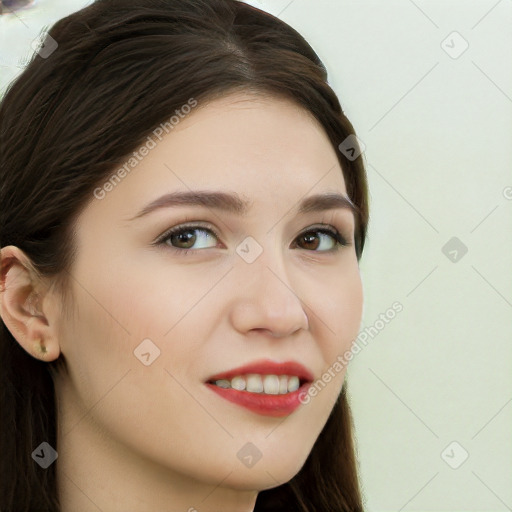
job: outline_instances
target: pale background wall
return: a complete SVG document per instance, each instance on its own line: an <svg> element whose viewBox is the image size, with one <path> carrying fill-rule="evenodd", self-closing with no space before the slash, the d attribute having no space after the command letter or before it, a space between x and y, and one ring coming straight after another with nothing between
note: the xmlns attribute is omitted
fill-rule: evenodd
<svg viewBox="0 0 512 512"><path fill-rule="evenodd" d="M294 26L311 43L328 68L331 83L364 145L371 197L371 220L368 241L361 265L365 294L364 328L374 327L368 343L353 360L349 371L350 392L356 426L361 473L368 511L512 511L512 66L512 0L388 0L384 2L364 0L250 0ZM41 0L35 8L0 17L0 91L16 75L21 58L31 53L30 42L43 26L87 4L79 1L54 2ZM377 321L398 300L404 308L388 324Z"/></svg>

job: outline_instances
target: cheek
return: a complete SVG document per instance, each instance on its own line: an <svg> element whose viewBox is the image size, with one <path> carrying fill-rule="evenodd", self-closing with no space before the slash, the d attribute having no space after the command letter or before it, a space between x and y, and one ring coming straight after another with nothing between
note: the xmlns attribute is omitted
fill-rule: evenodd
<svg viewBox="0 0 512 512"><path fill-rule="evenodd" d="M69 370L72 388L77 395L78 400L87 410L97 402L131 369L142 366L135 357L133 351L145 338L160 335L163 328L155 323L154 311L159 299L150 293L151 287L145 284L144 276L133 262L121 260L116 254L103 252L101 256L90 251L83 250L82 256L76 263L73 273L75 278L72 282L73 312L63 325L60 335L61 349Z"/></svg>
<svg viewBox="0 0 512 512"><path fill-rule="evenodd" d="M326 363L332 363L338 355L349 349L353 340L357 337L362 315L363 299L363 289L358 267L356 266L339 273L337 278L331 279L322 292L317 294L318 301L314 311L319 317L321 328L325 330L326 335L323 347Z"/></svg>
<svg viewBox="0 0 512 512"><path fill-rule="evenodd" d="M121 313L126 305L126 297L121 292L116 303L111 296L111 292L96 286L89 280L86 292L81 286L76 286L74 291L75 301L75 313L64 325L60 333L61 351L66 360L71 379L80 393L85 406L93 405L126 371L133 356L131 347L133 338L126 317Z"/></svg>
<svg viewBox="0 0 512 512"><path fill-rule="evenodd" d="M348 364L346 356L358 334L362 315L363 297L363 292L359 269L357 263L353 266L346 266L335 274L331 273L331 280L316 280L323 285L316 288L315 293L309 293L310 302L306 301L312 310L308 313L312 334L321 353L323 364L322 373L314 382L309 391L303 398L303 404L306 404L305 411L309 411L309 415L305 412L304 422L311 423L311 429L317 428L319 419L323 417L326 411L330 412L341 390L345 377Z"/></svg>
<svg viewBox="0 0 512 512"><path fill-rule="evenodd" d="M100 264L94 266L91 259L83 258L73 273L78 277L73 289L76 300L76 315L63 334L64 344L63 351L70 364L80 373L82 382L88 388L102 390L108 388L112 378L124 368L144 366L136 359L135 350L147 339L152 341L162 355L154 363L171 367L181 364L186 367L193 358L193 353L197 348L192 340L201 340L204 336L201 332L207 322L208 313L213 310L215 303L211 301L215 293L211 293L219 277L201 270L183 269L149 253L138 261L122 258L117 254L110 254L109 261L115 262L110 265ZM179 341L187 339L188 345Z"/></svg>
<svg viewBox="0 0 512 512"><path fill-rule="evenodd" d="M189 268L180 266L171 260L159 255L147 254L137 262L123 261L116 270L111 286L116 295L122 294L120 305L114 306L125 319L126 323L131 327L130 331L149 337L153 336L158 337L168 336L190 315L194 316L195 309L200 306L204 299L215 286L219 276L203 267ZM129 279L124 278L129 275Z"/></svg>
<svg viewBox="0 0 512 512"><path fill-rule="evenodd" d="M183 268L163 258L154 258L151 265L143 257L141 263L130 265L130 280L121 279L129 270L125 263L117 268L116 273L105 292L119 294L119 299L113 301L113 307L117 318L124 323L131 336L125 336L127 342L128 364L137 370L145 367L136 359L140 354L150 352L153 359L153 350L158 356L148 368L169 369L179 378L190 374L204 350L204 343L209 337L210 331L218 324L215 320L219 301L219 290L215 287L219 279L219 274L196 267Z"/></svg>

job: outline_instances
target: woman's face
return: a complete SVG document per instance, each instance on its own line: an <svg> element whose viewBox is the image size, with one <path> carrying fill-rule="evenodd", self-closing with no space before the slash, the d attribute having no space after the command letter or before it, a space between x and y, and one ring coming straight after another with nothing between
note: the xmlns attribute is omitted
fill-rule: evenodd
<svg viewBox="0 0 512 512"><path fill-rule="evenodd" d="M70 374L56 378L63 447L67 439L89 439L88 451L94 452L94 431L115 457L136 457L181 477L243 490L272 488L292 478L304 464L341 391L345 370L339 372L314 398L292 410L273 410L267 395L259 412L228 400L206 383L211 377L256 361L295 362L305 367L314 380L319 379L351 345L359 330L362 307L362 288L354 244L355 218L350 208L330 204L326 210L297 211L303 201L317 194L348 194L336 153L319 124L302 110L286 100L234 94L197 107L157 143L101 200L94 197L77 220L77 256L70 273L75 314L61 318L58 340ZM165 194L200 192L227 194L249 203L245 214L221 206L233 205L233 201L212 201L206 206L187 204L163 205L137 217L140 211ZM197 226L154 243L167 230L185 223ZM350 244L344 247L321 228L337 230ZM255 373L294 374L299 370L268 368ZM265 388L271 391L276 379L269 377ZM237 396L250 393L245 391L230 391ZM251 384L258 387L258 377L251 378Z"/></svg>

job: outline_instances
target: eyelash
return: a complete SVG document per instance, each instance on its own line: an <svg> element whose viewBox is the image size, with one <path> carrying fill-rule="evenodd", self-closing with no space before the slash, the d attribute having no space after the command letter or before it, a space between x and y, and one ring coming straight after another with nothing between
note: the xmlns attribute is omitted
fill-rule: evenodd
<svg viewBox="0 0 512 512"><path fill-rule="evenodd" d="M164 246L177 254L185 256L189 251L198 252L205 249L185 249L174 247L166 243L172 235L178 234L184 232L199 230L213 234L215 238L220 239L219 234L213 229L200 224L181 224L168 230L158 237L152 245L157 246ZM332 253L336 252L342 247L350 246L351 244L337 229L332 226L320 225L322 226L314 225L300 233L294 241L307 234L314 233L322 233L331 236L337 245L332 249L320 251L303 249L308 252L327 253Z"/></svg>

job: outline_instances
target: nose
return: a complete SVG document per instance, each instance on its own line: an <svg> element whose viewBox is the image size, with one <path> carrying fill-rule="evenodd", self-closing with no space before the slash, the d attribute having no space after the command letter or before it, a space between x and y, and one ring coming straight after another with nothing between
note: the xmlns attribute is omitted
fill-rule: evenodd
<svg viewBox="0 0 512 512"><path fill-rule="evenodd" d="M309 324L302 300L297 294L287 276L282 263L276 264L278 258L264 258L265 251L257 260L250 264L243 261L237 262L233 278L235 279L237 290L231 310L230 319L232 324L236 330L245 335L251 331L262 331L274 337L286 337L302 329L309 330Z"/></svg>

